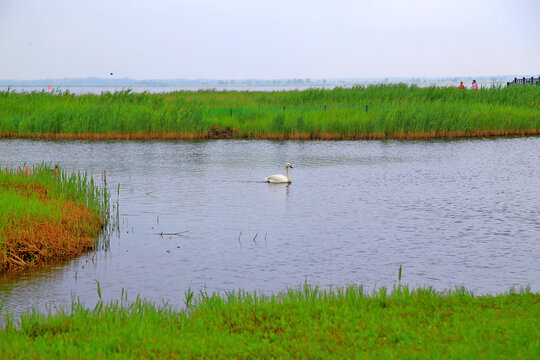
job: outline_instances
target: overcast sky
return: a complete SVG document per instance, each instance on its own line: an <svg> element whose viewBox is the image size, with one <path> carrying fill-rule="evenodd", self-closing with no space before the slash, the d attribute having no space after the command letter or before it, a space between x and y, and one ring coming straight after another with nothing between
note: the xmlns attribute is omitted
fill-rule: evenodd
<svg viewBox="0 0 540 360"><path fill-rule="evenodd" d="M379 77L440 77L520 74L537 76L540 72L540 0L450 0L446 1L428 0L331 0L327 1L309 0L230 0L0 0L0 79L22 80L27 79L89 77L126 77L137 79L199 78L236 79Z"/></svg>

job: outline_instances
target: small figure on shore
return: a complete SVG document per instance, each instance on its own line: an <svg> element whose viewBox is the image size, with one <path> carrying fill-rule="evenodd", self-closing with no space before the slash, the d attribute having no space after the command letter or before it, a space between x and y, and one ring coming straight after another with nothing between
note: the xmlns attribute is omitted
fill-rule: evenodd
<svg viewBox="0 0 540 360"><path fill-rule="evenodd" d="M472 90L478 90L479 88L478 89L478 85L476 81L477 80L473 80L471 87Z"/></svg>
<svg viewBox="0 0 540 360"><path fill-rule="evenodd" d="M460 82L459 89L463 89L464 87L464 86L463 82Z"/></svg>

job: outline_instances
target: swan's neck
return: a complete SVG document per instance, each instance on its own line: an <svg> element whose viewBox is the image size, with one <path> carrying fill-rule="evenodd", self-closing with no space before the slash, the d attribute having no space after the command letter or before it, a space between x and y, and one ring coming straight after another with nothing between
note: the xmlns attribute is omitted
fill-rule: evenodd
<svg viewBox="0 0 540 360"><path fill-rule="evenodd" d="M289 174L288 167L286 167L286 173L288 182L291 182L291 179Z"/></svg>

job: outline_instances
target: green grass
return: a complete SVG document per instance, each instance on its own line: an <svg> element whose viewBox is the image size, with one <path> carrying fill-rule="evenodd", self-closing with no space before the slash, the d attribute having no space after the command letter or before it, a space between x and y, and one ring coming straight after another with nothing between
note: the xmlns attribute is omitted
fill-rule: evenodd
<svg viewBox="0 0 540 360"><path fill-rule="evenodd" d="M540 86L491 87L475 91L452 88L421 88L401 84L329 89L311 89L300 91L252 92L244 91L184 91L158 94L134 93L130 90L112 93L105 92L100 95L75 95L66 91L19 93L6 91L0 92L0 135L5 136L37 136L41 134L70 135L75 138L100 134L133 135L152 137L203 138L212 137L212 129L229 129L229 136L241 138L323 138L329 134L344 138L367 137L371 134L397 137L409 134L436 136L462 135L538 133L540 129Z"/></svg>
<svg viewBox="0 0 540 360"><path fill-rule="evenodd" d="M526 290L491 296L476 296L464 290L439 293L430 288L416 289L399 286L390 291L382 288L367 296L361 287L355 286L326 290L305 286L271 295L264 295L242 292L214 295L200 294L197 299L191 291L186 294L186 310L180 311L165 305L159 306L140 299L130 302L125 298L105 304L101 301L93 308L86 307L76 300L70 309L62 308L53 313L41 313L36 310L30 311L17 321L9 316L4 330L0 330L0 352L4 358L202 358L240 358L349 359L354 358L403 359L538 359L540 355L540 295Z"/></svg>
<svg viewBox="0 0 540 360"><path fill-rule="evenodd" d="M105 218L108 207L109 198L105 188L100 188L88 174L79 172L69 174L61 168L54 168L45 164L11 170L7 169L0 169L0 228L3 228L6 222L28 217L39 218L55 214L55 205L60 202L67 201L83 204L92 211L99 214L101 218ZM34 190L36 186L43 190L47 191L47 196L54 201L44 202ZM22 189L26 191L16 191Z"/></svg>
<svg viewBox="0 0 540 360"><path fill-rule="evenodd" d="M51 259L77 255L92 248L93 242L107 219L109 210L109 197L106 188L99 188L87 174L77 173L68 174L60 168L51 168L47 164L15 170L0 170L0 272L12 270L40 264Z"/></svg>

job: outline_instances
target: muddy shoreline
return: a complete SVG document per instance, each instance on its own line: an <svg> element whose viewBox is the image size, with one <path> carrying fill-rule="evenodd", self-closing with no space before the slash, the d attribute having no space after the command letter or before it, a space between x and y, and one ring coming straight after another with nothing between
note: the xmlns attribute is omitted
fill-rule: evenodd
<svg viewBox="0 0 540 360"><path fill-rule="evenodd" d="M196 133L84 133L75 134L63 133L0 133L0 138L9 139L67 140L93 140L98 141L117 140L134 141L151 140L195 140L218 139L240 139L263 140L388 140L421 140L444 139L504 137L540 136L540 129L526 130L477 130L473 131L402 133L387 134L383 133L355 134L320 133L267 134L251 133L238 135L231 129L218 130L214 129L208 132Z"/></svg>

